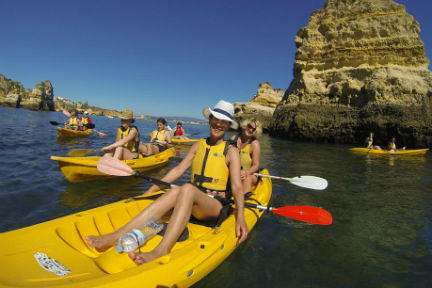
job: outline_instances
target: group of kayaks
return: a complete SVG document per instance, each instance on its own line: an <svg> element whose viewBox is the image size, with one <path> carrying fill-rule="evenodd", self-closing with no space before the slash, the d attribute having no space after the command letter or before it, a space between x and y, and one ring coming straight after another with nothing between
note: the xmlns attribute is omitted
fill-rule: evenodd
<svg viewBox="0 0 432 288"><path fill-rule="evenodd" d="M235 215L231 211L227 219L223 221L220 227L216 228L190 222L185 230L187 237L177 242L169 254L151 262L138 266L129 258L127 253L119 253L113 248L101 253L90 247L85 239L89 235L100 235L110 233L124 225L146 207L151 204L158 195L132 198L56 219L28 227L0 234L0 273L0 287L189 287L204 277L214 269L233 252L237 245L237 239L235 231ZM62 157L52 156L51 159L58 161L61 169L66 178L72 182L89 180L105 176L95 168L100 156L84 157ZM158 154L140 159L124 160L133 170L142 172L164 164L174 155L174 148L170 148ZM270 178L261 178L253 191L253 195L247 202L267 206L272 193L272 184ZM259 218L263 215L263 211L252 208L245 208L245 218L249 229L253 228ZM142 252L152 251L163 237L157 235L140 248ZM260 173L268 175L268 171L264 170ZM170 219L168 214L162 221ZM155 194L165 193L161 191Z"/></svg>

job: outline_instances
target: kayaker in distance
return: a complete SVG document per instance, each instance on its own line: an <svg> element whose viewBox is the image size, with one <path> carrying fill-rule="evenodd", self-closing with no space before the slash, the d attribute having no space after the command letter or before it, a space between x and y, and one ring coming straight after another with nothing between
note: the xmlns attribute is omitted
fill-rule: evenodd
<svg viewBox="0 0 432 288"><path fill-rule="evenodd" d="M238 135L233 135L230 139L234 145L239 149L241 162L241 177L243 188L243 192L246 193L251 192L252 186L256 184L258 180L257 176L252 175L259 170L260 160L260 156L261 150L259 141L256 139L262 134L262 125L258 120L254 119L244 119L240 124L241 131Z"/></svg>
<svg viewBox="0 0 432 288"><path fill-rule="evenodd" d="M177 166L170 170L162 180L171 183L180 178L191 166L191 181L181 186L172 188L157 199L128 223L115 232L100 236L90 236L86 237L88 244L100 251L104 251L115 244L122 235L130 231L151 218L160 218L173 208L166 232L161 241L155 249L147 253L139 253L129 252L129 257L138 265L154 260L169 253L189 221L191 215L200 220L217 219L220 215L223 204L231 195L228 185L228 177L231 183L231 190L235 200L236 225L235 229L239 244L247 238L248 229L244 216L244 196L240 176L240 160L238 149L227 143L224 139L224 134L231 127L235 129L237 125L233 120L234 108L232 104L221 100L215 106L214 111L207 107L203 109L203 114L209 121L210 137L193 144L187 155ZM148 194L160 190L161 187L154 185L143 194ZM216 198L208 197L216 195Z"/></svg>
<svg viewBox="0 0 432 288"><path fill-rule="evenodd" d="M395 142L395 137L393 137L389 143L388 146L388 151L389 149L390 153L393 153L397 151L398 150L404 150L407 148L405 147L401 148L403 149L397 149Z"/></svg>
<svg viewBox="0 0 432 288"><path fill-rule="evenodd" d="M182 121L178 121L175 130L173 130L173 137L177 139L189 139L184 131L184 129L182 127Z"/></svg>
<svg viewBox="0 0 432 288"><path fill-rule="evenodd" d="M366 138L365 142L367 146L367 148L372 149L381 150L381 147L377 145L373 145L373 141L374 133L372 132L371 131L369 137Z"/></svg>
<svg viewBox="0 0 432 288"><path fill-rule="evenodd" d="M88 113L89 112L85 111L83 112L83 116L79 118L79 123L80 121L79 127L80 129L78 130L84 130L82 131L89 129L89 126L91 127L92 125L87 125L89 124L93 124L93 123L90 117L88 117Z"/></svg>
<svg viewBox="0 0 432 288"><path fill-rule="evenodd" d="M150 143L140 143L139 150L144 156L147 156L159 153L167 149L170 142L171 144L171 135L170 131L166 127L167 123L164 118L158 118L157 121L157 129L153 131L150 135Z"/></svg>
<svg viewBox="0 0 432 288"><path fill-rule="evenodd" d="M66 129L68 129L77 130L80 123L78 118L77 117L77 113L76 111L72 111L70 116L67 122L64 123Z"/></svg>
<svg viewBox="0 0 432 288"><path fill-rule="evenodd" d="M121 125L122 126L118 127L117 133L116 142L108 146L102 148L101 150L107 154L117 159L124 160L134 159L139 157L139 153L140 135L137 127L131 124L134 122L133 113L131 110L125 109L121 116Z"/></svg>

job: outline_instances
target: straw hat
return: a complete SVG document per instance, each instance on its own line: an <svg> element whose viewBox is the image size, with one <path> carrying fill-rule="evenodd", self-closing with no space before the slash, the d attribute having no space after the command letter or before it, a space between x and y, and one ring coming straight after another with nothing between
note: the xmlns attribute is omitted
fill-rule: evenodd
<svg viewBox="0 0 432 288"><path fill-rule="evenodd" d="M209 116L212 115L216 118L222 120L228 121L231 122L231 128L233 129L237 129L239 125L235 122L233 118L234 114L234 107L232 103L227 102L223 100L221 100L215 105L213 110L208 107L205 107L202 112L204 117L209 120Z"/></svg>
<svg viewBox="0 0 432 288"><path fill-rule="evenodd" d="M121 115L120 116L121 119L128 120L133 120L134 116L133 118L133 112L131 110L125 109Z"/></svg>

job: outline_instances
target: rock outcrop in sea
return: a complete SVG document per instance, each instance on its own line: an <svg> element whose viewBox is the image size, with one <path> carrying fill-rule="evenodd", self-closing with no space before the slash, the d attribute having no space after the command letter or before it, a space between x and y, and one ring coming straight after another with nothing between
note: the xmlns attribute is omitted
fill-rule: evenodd
<svg viewBox="0 0 432 288"><path fill-rule="evenodd" d="M271 135L311 141L350 143L362 143L369 131L374 131L378 144L385 145L391 137L396 137L397 143L410 147L427 146L432 142L432 72L428 70L429 62L426 56L423 43L419 37L420 25L413 17L407 13L404 6L391 0L328 0L322 9L313 12L307 25L299 30L295 39L297 49L294 67L294 78L275 111L270 126Z"/></svg>
<svg viewBox="0 0 432 288"><path fill-rule="evenodd" d="M258 88L257 93L249 102L241 103L234 103L235 113L235 118L238 122L244 119L251 119L255 118L261 121L264 129L267 129L272 118L273 113L276 107L281 100L284 94L283 89L274 89L270 83L266 82L259 84Z"/></svg>
<svg viewBox="0 0 432 288"><path fill-rule="evenodd" d="M0 74L0 105L12 107L21 108L20 107L32 110L54 110L54 96L53 87L50 81L46 80L47 81L40 82L35 86L33 90L25 89L21 83L12 80L5 77L4 75Z"/></svg>

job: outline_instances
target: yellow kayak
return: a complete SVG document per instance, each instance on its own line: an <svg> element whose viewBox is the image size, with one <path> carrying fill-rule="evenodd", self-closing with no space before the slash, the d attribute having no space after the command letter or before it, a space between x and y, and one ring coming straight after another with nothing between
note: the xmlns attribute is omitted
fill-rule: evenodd
<svg viewBox="0 0 432 288"><path fill-rule="evenodd" d="M182 139L172 138L171 141L173 143L185 144L186 143L194 143L199 141L199 139Z"/></svg>
<svg viewBox="0 0 432 288"><path fill-rule="evenodd" d="M0 234L0 287L117 287L189 287L207 275L226 259L236 249L235 216L231 213L216 232L214 228L190 223L187 226L189 234L187 240L176 243L170 254L145 264L138 266L129 258L127 253L120 254L113 248L101 253L89 247L84 239L88 235L106 234L118 229L154 201L152 199L129 201L125 200L17 230ZM273 192L270 178L262 178L254 191L254 198L263 205L267 205ZM264 212L256 209L245 208L245 217L248 226L251 230ZM142 252L151 251L163 238L157 235L140 248Z"/></svg>
<svg viewBox="0 0 432 288"><path fill-rule="evenodd" d="M93 131L92 129L88 129L83 131L69 129L58 127L57 128L58 136L61 137L74 137L89 136Z"/></svg>
<svg viewBox="0 0 432 288"><path fill-rule="evenodd" d="M388 150L381 150L365 148L350 148L349 150L356 153L369 154L393 155L424 155L429 149L422 149L402 150L397 150L393 152L391 152Z"/></svg>
<svg viewBox="0 0 432 288"><path fill-rule="evenodd" d="M71 182L80 182L97 179L112 177L97 170L97 163L101 156L75 157L67 157L51 156L50 158L57 161L62 172L67 179ZM122 160L134 170L138 172L143 172L165 165L169 160L169 159L175 155L175 148L170 148L157 154L142 158L127 160Z"/></svg>

